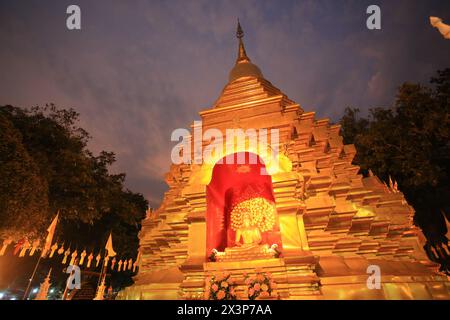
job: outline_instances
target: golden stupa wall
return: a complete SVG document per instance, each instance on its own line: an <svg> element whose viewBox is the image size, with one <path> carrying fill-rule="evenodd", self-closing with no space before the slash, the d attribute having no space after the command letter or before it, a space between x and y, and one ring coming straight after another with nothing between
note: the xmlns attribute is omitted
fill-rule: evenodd
<svg viewBox="0 0 450 320"><path fill-rule="evenodd" d="M271 272L278 284L277 298L291 299L448 299L450 286L446 278L436 273L436 266L428 262L418 238L418 231L412 224L413 210L405 200L402 193L373 176L365 178L358 174L359 168L351 163L357 150L351 145L343 145L339 125L331 125L328 120L316 120L313 112L303 112L299 105L290 100L267 80L244 76L226 86L213 108L201 112L202 129L215 128L224 132L230 128L279 129L279 144L281 167L271 174L283 246L283 258L233 262L206 262L206 186L211 177L212 166L207 164L195 165L172 165L165 178L169 188L164 197L161 207L144 219L140 236L141 264L133 286L120 293L122 299L201 299L204 294L204 277L219 271L228 271L239 284L238 294L246 296L242 274L260 268ZM367 268L370 264L381 266L382 285L380 290L367 289Z"/></svg>

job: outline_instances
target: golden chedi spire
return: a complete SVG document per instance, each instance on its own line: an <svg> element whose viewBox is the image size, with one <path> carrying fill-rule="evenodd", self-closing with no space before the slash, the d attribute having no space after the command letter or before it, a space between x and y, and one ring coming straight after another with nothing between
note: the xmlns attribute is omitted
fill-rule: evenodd
<svg viewBox="0 0 450 320"><path fill-rule="evenodd" d="M248 77L263 78L263 76L259 68L251 62L250 58L247 55L243 41L244 32L240 24L239 19L238 21L236 35L239 41L238 50L238 55L235 66L234 66L229 75L229 82L232 82L240 78L244 77Z"/></svg>
<svg viewBox="0 0 450 320"><path fill-rule="evenodd" d="M246 53L244 44L242 39L244 35L244 33L240 24L239 20L238 18L238 23L237 27L236 36L239 40L239 42L238 55L236 63L246 63L250 62L250 60L247 55Z"/></svg>

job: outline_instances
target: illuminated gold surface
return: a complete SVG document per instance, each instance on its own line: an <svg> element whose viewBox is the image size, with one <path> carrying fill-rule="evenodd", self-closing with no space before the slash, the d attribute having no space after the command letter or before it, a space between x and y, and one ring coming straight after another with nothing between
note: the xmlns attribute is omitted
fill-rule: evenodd
<svg viewBox="0 0 450 320"><path fill-rule="evenodd" d="M402 193L387 186L375 176L365 178L358 173L359 168L351 163L356 153L354 145L344 145L338 126L330 124L328 119L316 120L314 112L306 112L257 72L247 70L243 74L232 71L233 76L212 108L201 112L203 132L210 128L217 128L225 135L226 128L276 128L280 130L280 145L268 148L279 147L279 166L274 166L265 152L261 152L247 143L237 147L236 152L250 151L257 154L265 161L272 180L283 248L283 257L238 261L207 262L206 243L206 186L210 181L215 161L226 155L226 149L210 162L199 165L172 165L166 179L169 189L165 194L161 206L154 215L144 220L140 236L141 264L133 286L120 293L121 299L202 299L204 295L205 278L215 272L228 271L239 284L237 291L239 298L245 298L244 272L253 273L258 267L272 273L278 285L277 294L281 299L450 299L450 287L447 277L438 274L436 265L428 261L422 249L422 236L412 223L413 209L406 201ZM381 290L367 289L367 267L372 264L381 266ZM237 65L250 63L240 38Z"/></svg>

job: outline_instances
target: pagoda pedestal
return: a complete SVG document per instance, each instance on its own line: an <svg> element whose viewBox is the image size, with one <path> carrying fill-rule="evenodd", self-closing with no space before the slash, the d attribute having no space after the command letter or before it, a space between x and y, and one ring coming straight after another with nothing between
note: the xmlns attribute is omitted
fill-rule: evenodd
<svg viewBox="0 0 450 320"><path fill-rule="evenodd" d="M277 288L273 296L282 299L315 299L320 297L319 280L315 272L316 263L316 259L310 255L306 255L302 258L299 258L294 264L292 260L287 264L284 258L273 258L238 261L206 262L197 270L192 269L190 270L184 269L185 279L180 287L180 298L185 299L203 299L205 296L205 279L211 276L223 273L230 274L230 279L234 281L236 285L235 290L238 299L248 299L244 275L250 275L255 274L255 270L261 270L265 272L269 272L273 275L273 279L277 284Z"/></svg>

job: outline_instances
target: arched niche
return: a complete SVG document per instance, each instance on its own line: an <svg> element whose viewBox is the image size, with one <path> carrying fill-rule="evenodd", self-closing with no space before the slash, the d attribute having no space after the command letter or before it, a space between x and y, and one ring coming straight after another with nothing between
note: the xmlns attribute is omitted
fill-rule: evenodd
<svg viewBox="0 0 450 320"><path fill-rule="evenodd" d="M207 236L206 237L206 254L209 255L214 248L222 252L227 247L231 247L235 246L235 234L230 225L230 213L234 202L237 196L244 190L254 192L255 197L262 197L275 204L271 175L267 171L265 164L259 156L253 153L247 152L239 152L223 158L213 166L211 180L206 189L207 202L206 225ZM280 248L282 247L278 217L272 230L262 233L262 244L277 244Z"/></svg>

